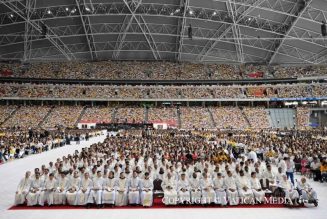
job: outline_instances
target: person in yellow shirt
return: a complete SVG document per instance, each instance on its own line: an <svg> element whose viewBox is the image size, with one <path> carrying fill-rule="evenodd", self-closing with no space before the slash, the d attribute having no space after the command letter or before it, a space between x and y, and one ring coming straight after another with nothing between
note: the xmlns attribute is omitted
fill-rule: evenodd
<svg viewBox="0 0 327 219"><path fill-rule="evenodd" d="M321 182L322 182L326 181L327 183L327 161L325 160L324 160L321 165L320 167L321 177Z"/></svg>

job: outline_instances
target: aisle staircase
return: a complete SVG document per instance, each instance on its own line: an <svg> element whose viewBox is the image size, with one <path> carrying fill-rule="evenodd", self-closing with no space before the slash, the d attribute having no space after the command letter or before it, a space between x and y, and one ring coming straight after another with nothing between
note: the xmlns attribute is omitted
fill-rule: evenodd
<svg viewBox="0 0 327 219"><path fill-rule="evenodd" d="M182 127L181 116L181 112L179 108L175 109L177 110L177 119L178 125L177 123L179 129L180 128Z"/></svg>
<svg viewBox="0 0 327 219"><path fill-rule="evenodd" d="M12 118L17 111L21 108L21 106L17 106L7 117L7 119L6 117L2 123L0 123L0 127L4 124L11 118Z"/></svg>
<svg viewBox="0 0 327 219"><path fill-rule="evenodd" d="M115 107L112 113L111 118L111 122L114 123L115 123L116 116L118 111L118 109L119 108Z"/></svg>
<svg viewBox="0 0 327 219"><path fill-rule="evenodd" d="M50 115L55 107L53 105L49 110L45 117L41 120L43 121L40 121L40 123L38 125L39 128L43 126L43 125Z"/></svg>
<svg viewBox="0 0 327 219"><path fill-rule="evenodd" d="M147 123L148 122L149 108L145 106L144 109L144 122Z"/></svg>
<svg viewBox="0 0 327 219"><path fill-rule="evenodd" d="M211 111L208 107L207 110L209 114L209 115L212 125L211 124L212 128L216 128L216 126L217 128L216 123L213 117L213 116Z"/></svg>
<svg viewBox="0 0 327 219"><path fill-rule="evenodd" d="M83 117L84 113L85 114L87 106L84 106L81 112L74 125L76 128L77 125Z"/></svg>
<svg viewBox="0 0 327 219"><path fill-rule="evenodd" d="M247 116L243 110L244 109L239 108L248 125L248 127L252 127L251 123L250 122L250 121Z"/></svg>

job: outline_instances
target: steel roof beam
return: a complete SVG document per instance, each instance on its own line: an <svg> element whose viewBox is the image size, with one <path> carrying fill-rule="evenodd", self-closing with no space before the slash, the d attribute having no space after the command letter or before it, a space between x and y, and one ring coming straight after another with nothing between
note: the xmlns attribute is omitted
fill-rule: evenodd
<svg viewBox="0 0 327 219"><path fill-rule="evenodd" d="M298 16L293 21L291 24L291 25L286 33L275 49L275 51L267 61L267 63L272 64L275 58L277 53L275 52L279 52L284 43L286 38L288 38L289 35L291 31L292 31L299 19L305 11L310 4L311 4L313 0L308 0L310 1L305 2L305 4L301 11L298 12Z"/></svg>
<svg viewBox="0 0 327 219"><path fill-rule="evenodd" d="M75 59L75 56L61 40L60 37L55 34L47 25L43 24L47 27L47 31L51 34L46 34L46 38L69 60ZM2 3L9 9L20 17L32 27L39 33L42 34L42 30L41 26L34 21L29 19L25 16L25 12L20 9L17 5L10 1L10 2L4 0L0 0L1 4ZM23 8L27 7L21 3L22 2L16 2L19 3Z"/></svg>
<svg viewBox="0 0 327 219"><path fill-rule="evenodd" d="M152 36L147 24L144 19L142 15L137 15L140 17L140 21L137 17L134 10L132 10L127 0L123 0L123 1L131 14L133 18L134 18L142 32L152 52L155 59L157 60L161 58L160 54L156 47L156 44ZM143 0L137 0L137 2L141 2ZM132 1L134 2L136 0Z"/></svg>
<svg viewBox="0 0 327 219"><path fill-rule="evenodd" d="M238 25L241 20L255 9L255 6L260 5L264 0L257 0L254 4L254 6L252 7L247 8L239 17L236 21L233 22L230 26L225 29L223 33L220 34L220 27L217 31L212 38L215 40L212 40L208 41L206 45L198 56L197 59L202 61L205 56L211 51L222 38L226 36L227 33L231 31L234 26ZM238 11L235 12L238 13ZM216 38L218 39L215 39Z"/></svg>
<svg viewBox="0 0 327 219"><path fill-rule="evenodd" d="M87 43L90 53L91 60L97 59L96 47L95 47L93 34L90 19L88 15L84 15L84 14L81 8L82 2L82 0L75 0L76 5L79 13L80 18L84 31ZM85 6L85 0L83 2ZM92 10L91 8L90 10Z"/></svg>
<svg viewBox="0 0 327 219"><path fill-rule="evenodd" d="M134 18L133 16L126 15L124 19L120 29L120 33L117 38L115 46L115 51L113 54L112 58L114 59L118 59L120 52L122 48L128 31L131 25ZM142 2L142 0L136 2L133 10L135 13L137 9L138 9Z"/></svg>
<svg viewBox="0 0 327 219"><path fill-rule="evenodd" d="M239 26L236 25L236 20L238 16L236 7L235 2L235 0L233 0L233 4L232 5L232 0L227 0L226 2L226 6L228 11L232 18L233 25L232 26L232 31L233 35L236 40L236 41L235 45L238 57L238 61L242 63L244 62L243 49L241 37L241 34Z"/></svg>
<svg viewBox="0 0 327 219"><path fill-rule="evenodd" d="M184 9L182 17L179 19L178 20L178 40L178 47L177 59L179 61L181 61L181 58L183 47L185 31L186 23L186 15L188 8L189 4L189 0L181 0L181 4L180 4L183 9Z"/></svg>

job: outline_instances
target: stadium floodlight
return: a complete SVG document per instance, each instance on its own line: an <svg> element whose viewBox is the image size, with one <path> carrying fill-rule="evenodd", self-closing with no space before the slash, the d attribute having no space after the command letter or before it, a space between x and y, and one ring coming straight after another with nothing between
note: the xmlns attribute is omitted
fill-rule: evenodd
<svg viewBox="0 0 327 219"><path fill-rule="evenodd" d="M68 6L67 8L66 6L65 11L67 11L68 13L69 9Z"/></svg>
<svg viewBox="0 0 327 219"><path fill-rule="evenodd" d="M52 14L51 10L47 10L47 14Z"/></svg>

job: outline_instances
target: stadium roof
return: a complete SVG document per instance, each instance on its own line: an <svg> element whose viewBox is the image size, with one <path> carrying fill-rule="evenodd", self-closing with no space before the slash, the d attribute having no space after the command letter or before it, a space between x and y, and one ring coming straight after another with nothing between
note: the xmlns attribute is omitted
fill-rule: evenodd
<svg viewBox="0 0 327 219"><path fill-rule="evenodd" d="M327 38L322 38L321 31L321 22L326 21L327 13L327 0L321 0L37 0L0 0L0 60L8 60L15 59L24 61L43 60L162 60L238 63L276 63L325 64L327 59ZM189 37L191 24L192 39ZM43 37L45 30L47 34Z"/></svg>

